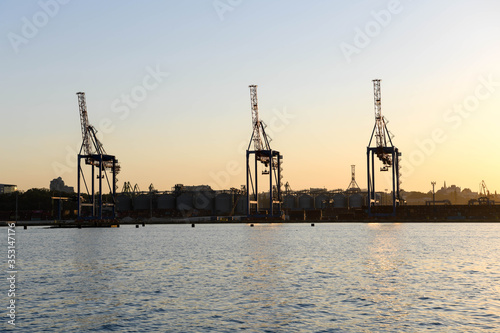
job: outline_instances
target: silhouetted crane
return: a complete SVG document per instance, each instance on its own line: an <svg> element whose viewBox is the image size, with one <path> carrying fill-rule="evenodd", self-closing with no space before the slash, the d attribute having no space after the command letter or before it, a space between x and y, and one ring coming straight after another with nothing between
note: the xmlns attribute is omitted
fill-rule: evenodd
<svg viewBox="0 0 500 333"><path fill-rule="evenodd" d="M117 180L116 175L120 172L120 167L115 157L106 153L101 142L97 138L97 130L89 123L87 109L85 94L84 92L77 92L81 124L82 136L82 143L78 157L78 219L83 218L82 213L82 207L90 207L92 212L85 217L89 219L103 220L103 208L107 207L112 209L112 214L111 218L115 219ZM85 159L85 164L90 165L92 174L89 184L87 184L81 164L81 159ZM105 177L111 196L111 202L103 203L103 180ZM81 181L82 179L89 199L88 203L82 203L81 190ZM95 188L96 170L97 168L98 189L97 194ZM111 171L111 185L107 171ZM99 197L96 201L96 193Z"/></svg>
<svg viewBox="0 0 500 333"><path fill-rule="evenodd" d="M257 89L257 85L249 85L250 91L253 132L246 153L247 181L247 215L257 217L276 217L281 215L281 185L282 174L281 161L283 157L278 151L272 149L270 145L271 138L265 132L266 125L259 118L258 110ZM259 209L258 198L258 161L264 165L263 175L269 175L269 187L270 207L268 213L261 214ZM252 153L255 156L254 171L252 176L252 169L249 162L249 157ZM253 151L251 148L253 142Z"/></svg>
<svg viewBox="0 0 500 333"><path fill-rule="evenodd" d="M490 195L490 193L488 189L484 180L483 179L479 186L479 196L482 197L487 197L487 199Z"/></svg>
<svg viewBox="0 0 500 333"><path fill-rule="evenodd" d="M392 166L392 184L393 210L391 215L396 215L396 207L400 201L400 179L399 158L401 154L392 142L391 135L387 128L387 120L382 116L381 105L381 98L380 79L373 80L374 88L375 123L369 143L367 147L367 179L369 204L368 211L369 215L389 215L387 214L372 214L371 207L376 203L375 194L375 167L374 154L382 162L382 166L380 167L380 171L388 171ZM374 136L376 142L374 147L371 146Z"/></svg>

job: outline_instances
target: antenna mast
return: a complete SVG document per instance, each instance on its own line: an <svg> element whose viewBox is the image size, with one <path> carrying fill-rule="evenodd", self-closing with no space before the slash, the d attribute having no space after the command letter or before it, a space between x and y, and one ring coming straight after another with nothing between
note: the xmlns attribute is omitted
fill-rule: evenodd
<svg viewBox="0 0 500 333"><path fill-rule="evenodd" d="M351 165L351 181L347 189L347 191L359 191L360 189L355 179L355 165Z"/></svg>

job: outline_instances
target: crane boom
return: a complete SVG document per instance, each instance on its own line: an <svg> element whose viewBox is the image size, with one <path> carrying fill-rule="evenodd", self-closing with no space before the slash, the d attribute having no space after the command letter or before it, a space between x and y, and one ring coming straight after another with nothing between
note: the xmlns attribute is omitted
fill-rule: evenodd
<svg viewBox="0 0 500 333"><path fill-rule="evenodd" d="M387 134L386 123L385 119L382 115L381 104L381 96L380 79L373 80L374 86L374 98L375 120L375 128L374 128L376 140L376 146L379 150L377 153L377 157L382 161L385 166L392 166L392 160L390 155L383 152L383 148L387 147Z"/></svg>
<svg viewBox="0 0 500 333"><path fill-rule="evenodd" d="M261 123L259 119L258 110L257 87L257 85L249 85L250 91L251 102L252 118L253 132L254 150L258 151L262 150L262 142L260 130L261 126Z"/></svg>
<svg viewBox="0 0 500 333"><path fill-rule="evenodd" d="M105 155L107 154L102 144L97 137L97 130L89 123L88 116L85 93L83 92L77 92L79 108L80 115L82 135L83 140L82 145L83 150L85 154L89 156L94 154L101 155ZM102 167L109 169L113 169L113 162L107 161L102 163ZM99 163L91 158L86 158L86 164L99 165ZM114 166L114 170L117 175L120 170L120 166L117 162Z"/></svg>
<svg viewBox="0 0 500 333"><path fill-rule="evenodd" d="M489 197L490 193L488 189L484 180L481 181L479 188L479 195L482 195L484 197Z"/></svg>
<svg viewBox="0 0 500 333"><path fill-rule="evenodd" d="M89 130L89 124L87 110L85 94L84 92L77 92L79 108L80 115L82 135L83 142L82 144L86 155L90 155L91 153L90 135Z"/></svg>
<svg viewBox="0 0 500 333"><path fill-rule="evenodd" d="M373 80L374 84L374 108L375 112L376 130L375 134L376 136L376 141L377 147L385 147L386 145L384 126L384 120L382 116L381 103L381 97L380 80Z"/></svg>

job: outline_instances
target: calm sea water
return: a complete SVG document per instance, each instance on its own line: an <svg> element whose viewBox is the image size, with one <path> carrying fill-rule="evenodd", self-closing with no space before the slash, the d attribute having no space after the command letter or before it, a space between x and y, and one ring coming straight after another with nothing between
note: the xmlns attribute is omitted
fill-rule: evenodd
<svg viewBox="0 0 500 333"><path fill-rule="evenodd" d="M403 332L464 332L499 331L500 324L500 224L317 224L314 228L309 224L256 224L254 228L243 224L213 225L162 225L141 227L129 226L113 229L71 229L17 228L18 292L16 330L24 332L76 332L99 331L134 332ZM8 283L3 278L2 307L4 311L2 329L10 330L6 314ZM1 228L1 250L7 253L6 228Z"/></svg>

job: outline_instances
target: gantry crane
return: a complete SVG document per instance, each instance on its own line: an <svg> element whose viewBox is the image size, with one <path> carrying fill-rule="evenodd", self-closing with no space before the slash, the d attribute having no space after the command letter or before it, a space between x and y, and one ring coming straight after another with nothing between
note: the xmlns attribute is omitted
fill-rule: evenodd
<svg viewBox="0 0 500 333"><path fill-rule="evenodd" d="M478 197L477 201L479 205L486 205L495 204L495 201L490 200L491 198L490 193L488 189L484 180L481 180L483 181L479 184L479 188Z"/></svg>
<svg viewBox="0 0 500 333"><path fill-rule="evenodd" d="M136 195L138 195L141 191L137 183L136 183L133 187L129 181L128 182L124 182L121 193L125 195L127 195L133 197Z"/></svg>
<svg viewBox="0 0 500 333"><path fill-rule="evenodd" d="M88 118L85 94L84 92L77 92L81 124L82 136L82 143L78 157L78 219L83 218L97 220L104 220L104 208L107 207L111 209L111 216L105 216L114 220L115 214L117 181L116 177L120 170L120 166L114 155L107 154L97 136L97 130L89 123ZM83 171L81 163L82 158L86 165L91 165L91 180L88 185ZM109 202L103 202L103 179L106 180L111 197ZM89 198L88 202L82 202L81 191L81 180L82 180ZM90 212L83 213L83 207L90 207ZM96 177L98 180L98 190L96 193L95 182ZM108 170L112 174L108 177Z"/></svg>
<svg viewBox="0 0 500 333"><path fill-rule="evenodd" d="M247 177L246 181L247 195L247 217L280 217L282 214L281 208L282 198L281 188L282 170L281 165L283 157L278 151L271 149L269 136L265 132L265 123L259 119L257 93L257 85L249 85L250 93L253 131L246 153L246 161ZM264 165L263 175L269 175L269 212L263 212L260 209L258 201L258 165L259 163ZM254 155L254 161L253 174L250 164L250 155Z"/></svg>
<svg viewBox="0 0 500 333"><path fill-rule="evenodd" d="M401 154L393 144L390 133L387 128L387 120L382 116L381 103L381 98L380 79L373 80L374 90L375 123L369 143L367 147L367 173L368 195L369 204L368 205L368 212L370 216L377 215L396 215L396 207L400 201L400 179L399 158ZM392 199L393 209L392 214L372 214L371 207L376 203L375 194L375 163L374 158L375 154L382 164L379 171L387 171L392 168ZM375 146L371 147L374 136L375 138Z"/></svg>
<svg viewBox="0 0 500 333"><path fill-rule="evenodd" d="M490 195L490 193L488 189L484 180L482 180L482 181L479 185L479 195L480 197L484 197L488 198Z"/></svg>

